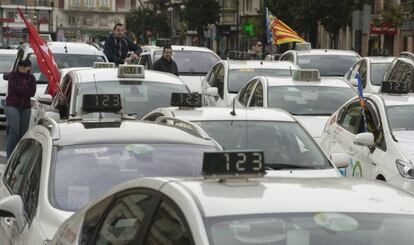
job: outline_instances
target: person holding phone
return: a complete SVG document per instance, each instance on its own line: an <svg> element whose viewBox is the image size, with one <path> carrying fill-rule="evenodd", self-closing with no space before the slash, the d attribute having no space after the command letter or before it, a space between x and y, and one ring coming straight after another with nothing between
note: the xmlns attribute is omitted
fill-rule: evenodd
<svg viewBox="0 0 414 245"><path fill-rule="evenodd" d="M36 78L30 73L31 65L31 61L27 59L18 62L17 69L9 74L8 83L8 92L6 96L6 107L7 129L7 158L9 158L18 142L26 132L29 126L31 114L31 97L35 95L36 89Z"/></svg>

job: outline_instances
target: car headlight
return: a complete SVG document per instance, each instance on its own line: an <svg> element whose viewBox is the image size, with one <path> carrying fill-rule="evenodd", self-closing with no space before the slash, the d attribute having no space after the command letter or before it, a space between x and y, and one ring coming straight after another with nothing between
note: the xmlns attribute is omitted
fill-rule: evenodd
<svg viewBox="0 0 414 245"><path fill-rule="evenodd" d="M414 179L414 167L411 162L406 162L399 159L398 158L395 162L398 170L402 177L412 179Z"/></svg>

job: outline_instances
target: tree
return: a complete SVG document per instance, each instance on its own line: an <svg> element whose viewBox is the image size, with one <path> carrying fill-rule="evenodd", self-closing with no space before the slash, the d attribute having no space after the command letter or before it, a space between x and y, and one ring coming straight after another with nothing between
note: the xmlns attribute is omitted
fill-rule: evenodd
<svg viewBox="0 0 414 245"><path fill-rule="evenodd" d="M168 25L168 21L167 16L161 14L157 14L154 11L146 9L137 9L126 17L126 29L132 32L137 36L142 36L146 37L142 41L146 43L148 38L146 35L147 31L150 31L154 35L164 37L169 37L170 28Z"/></svg>
<svg viewBox="0 0 414 245"><path fill-rule="evenodd" d="M220 6L217 0L185 0L184 4L185 4L186 8L183 12L183 20L187 23L188 29L196 30L198 35L199 45L204 42L204 32L209 24L216 24L219 20Z"/></svg>

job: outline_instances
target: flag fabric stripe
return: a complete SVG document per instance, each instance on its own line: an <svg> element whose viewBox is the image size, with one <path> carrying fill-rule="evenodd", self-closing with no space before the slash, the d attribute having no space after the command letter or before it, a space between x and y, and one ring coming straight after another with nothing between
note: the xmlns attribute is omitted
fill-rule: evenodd
<svg viewBox="0 0 414 245"><path fill-rule="evenodd" d="M269 10L266 7L266 30L269 44L270 42L270 37L272 36L273 42L276 45L292 42L304 42L306 41L302 38L292 29L282 21L271 14ZM270 31L271 35L268 32Z"/></svg>
<svg viewBox="0 0 414 245"><path fill-rule="evenodd" d="M56 64L54 60L53 54L49 48L44 40L39 36L35 27L25 17L23 13L19 7L18 9L19 15L23 20L26 26L29 36L29 43L34 52L36 56L38 65L41 72L45 75L48 80L48 86L49 92L53 97L57 91L61 92L59 84L60 80L60 73Z"/></svg>

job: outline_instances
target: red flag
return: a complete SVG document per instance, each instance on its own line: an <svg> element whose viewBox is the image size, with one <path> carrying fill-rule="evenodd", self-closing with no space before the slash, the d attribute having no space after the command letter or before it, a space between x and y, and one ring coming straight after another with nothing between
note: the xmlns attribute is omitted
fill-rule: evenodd
<svg viewBox="0 0 414 245"><path fill-rule="evenodd" d="M23 20L25 24L28 31L29 37L29 43L35 54L37 58L37 62L41 72L45 75L48 80L49 92L53 97L58 89L60 92L60 85L59 87L60 79L60 73L54 59L53 55L51 51L48 47L46 42L39 36L36 29L33 24L27 21L23 13L19 7L18 9L19 15Z"/></svg>

